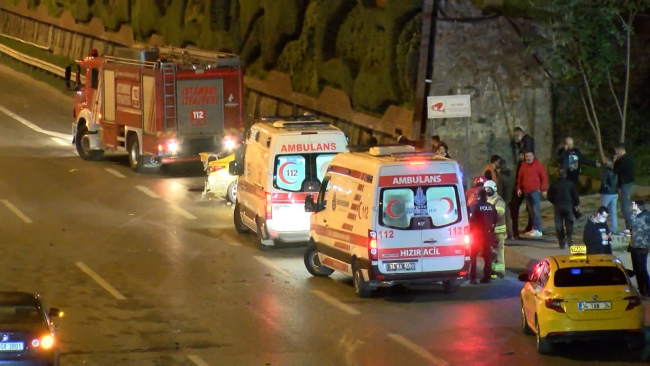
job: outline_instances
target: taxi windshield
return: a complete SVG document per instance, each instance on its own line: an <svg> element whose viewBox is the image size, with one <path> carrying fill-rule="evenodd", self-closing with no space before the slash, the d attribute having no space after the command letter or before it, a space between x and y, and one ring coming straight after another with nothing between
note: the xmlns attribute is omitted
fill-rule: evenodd
<svg viewBox="0 0 650 366"><path fill-rule="evenodd" d="M314 192L318 190L326 172L329 164L336 154L326 153L307 153L305 154L299 154L277 155L275 160L274 175L273 177L274 187L285 191L296 192L309 191L305 188L309 185L315 187Z"/></svg>
<svg viewBox="0 0 650 366"><path fill-rule="evenodd" d="M626 274L620 269L616 267L578 267L576 268L562 268L557 270L554 276L554 281L555 287L581 287L604 286L616 286L628 284Z"/></svg>

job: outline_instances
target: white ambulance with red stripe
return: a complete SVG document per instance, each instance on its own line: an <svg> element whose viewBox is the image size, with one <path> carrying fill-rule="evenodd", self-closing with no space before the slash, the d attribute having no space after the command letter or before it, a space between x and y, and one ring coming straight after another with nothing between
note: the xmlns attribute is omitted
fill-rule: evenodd
<svg viewBox="0 0 650 366"><path fill-rule="evenodd" d="M429 153L416 152L412 146L382 146L363 151L339 154L332 160L324 177L318 195L306 198L305 210L312 212L310 242L304 258L307 269L313 276L328 276L336 271L353 276L355 291L359 297L368 297L373 289L399 284L441 282L446 293L454 291L467 276L469 265L469 224L460 169L455 161Z"/></svg>
<svg viewBox="0 0 650 366"><path fill-rule="evenodd" d="M347 151L347 139L344 133L330 123L321 121L312 116L303 115L289 118L266 117L251 127L247 134L245 145L239 150L229 168L231 174L238 175L238 189L234 212L234 226L239 233L256 232L261 249L274 245L277 241L289 243L296 242L308 242L310 227L310 213L305 212L304 207L305 197L310 194L317 195L330 162L337 153Z"/></svg>

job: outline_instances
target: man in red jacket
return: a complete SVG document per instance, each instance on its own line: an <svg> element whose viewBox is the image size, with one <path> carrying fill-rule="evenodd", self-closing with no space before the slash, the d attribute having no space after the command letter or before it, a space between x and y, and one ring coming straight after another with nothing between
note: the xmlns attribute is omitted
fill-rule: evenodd
<svg viewBox="0 0 650 366"><path fill-rule="evenodd" d="M541 162L535 158L533 152L527 151L525 154L525 160L522 164L517 179L517 191L519 196L523 196L526 202L528 211L533 220L533 229L525 234L528 236L537 237L542 236L541 214L540 207L541 198L539 193L546 198L547 192L548 179L547 174Z"/></svg>

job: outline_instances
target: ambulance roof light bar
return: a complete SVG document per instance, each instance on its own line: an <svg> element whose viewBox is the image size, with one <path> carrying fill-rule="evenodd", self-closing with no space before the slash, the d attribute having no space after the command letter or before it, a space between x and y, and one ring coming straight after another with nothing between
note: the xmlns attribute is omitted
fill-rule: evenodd
<svg viewBox="0 0 650 366"><path fill-rule="evenodd" d="M393 153L391 156L396 160L401 160L399 161L406 160L439 160L443 161L448 159L437 154L433 152L419 152L415 152Z"/></svg>
<svg viewBox="0 0 650 366"><path fill-rule="evenodd" d="M403 153L411 153L415 152L415 147L408 145L392 145L390 146L376 146L369 149L369 154L372 156L378 156L376 157L385 156L390 156L394 154Z"/></svg>

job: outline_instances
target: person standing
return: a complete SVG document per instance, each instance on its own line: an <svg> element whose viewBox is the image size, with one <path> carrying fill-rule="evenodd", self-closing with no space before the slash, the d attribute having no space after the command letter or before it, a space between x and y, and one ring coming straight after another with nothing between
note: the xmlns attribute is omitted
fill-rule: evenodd
<svg viewBox="0 0 650 366"><path fill-rule="evenodd" d="M516 173L514 177L515 181L513 192L513 196L510 202L510 210L512 223L513 237L515 239L520 239L519 230L519 214L521 205L524 201L524 197L519 195L517 191L517 184L516 184L522 164L523 164L525 159L525 155L524 151L519 151L519 159L517 165ZM532 218L529 213L528 217L528 221L524 231L525 233L532 231L533 223Z"/></svg>
<svg viewBox="0 0 650 366"><path fill-rule="evenodd" d="M448 147L446 143L445 142L441 142L437 145L437 149L436 151L438 155L451 159L448 153Z"/></svg>
<svg viewBox="0 0 650 366"><path fill-rule="evenodd" d="M474 187L470 188L465 192L466 196L466 204L468 208L478 201L478 193L483 190L484 183L488 180L483 177L484 176L480 176L474 179Z"/></svg>
<svg viewBox="0 0 650 366"><path fill-rule="evenodd" d="M556 157L561 169L565 171L568 180L573 182L576 186L578 186L580 171L580 165L583 164L594 166L601 166L598 162L586 159L578 148L574 146L574 140L570 137L566 137L564 147L559 150Z"/></svg>
<svg viewBox="0 0 650 366"><path fill-rule="evenodd" d="M612 235L610 230L606 223L608 214L606 207L601 206L594 215L589 218L585 226L583 236L583 241L587 248L587 255L602 254L612 254L612 250L611 245Z"/></svg>
<svg viewBox="0 0 650 366"><path fill-rule="evenodd" d="M506 204L506 211L505 215L506 225L506 233L508 239L513 239L513 223L511 213L511 209L513 197L516 196L514 193L516 185L516 178L513 172L508 168L506 160L501 160L499 164L498 171L500 178L497 185L499 194L503 199Z"/></svg>
<svg viewBox="0 0 650 366"><path fill-rule="evenodd" d="M394 128L394 133L396 140L396 141L398 144L407 145L411 145L411 141L403 135L403 131L401 129L397 128L395 130Z"/></svg>
<svg viewBox="0 0 650 366"><path fill-rule="evenodd" d="M489 283L491 279L492 245L494 241L493 232L497 222L497 213L495 207L487 202L487 192L482 188L478 193L478 201L471 206L469 212L469 219L471 239L472 246L470 252L470 284L478 284L477 277L477 259L478 253L482 250L484 261L483 277L479 283Z"/></svg>
<svg viewBox="0 0 650 366"><path fill-rule="evenodd" d="M515 144L518 151L531 151L534 155L535 149L535 142L534 138L526 133L523 128L519 126L514 129L515 139Z"/></svg>
<svg viewBox="0 0 650 366"><path fill-rule="evenodd" d="M641 295L646 297L650 294L648 291L650 284L650 279L648 274L647 265L648 250L650 247L650 215L643 201L636 201L632 203L631 214L632 226L632 236L628 250L631 255L633 270L635 274L638 288Z"/></svg>
<svg viewBox="0 0 650 366"><path fill-rule="evenodd" d="M634 161L632 156L626 153L625 145L621 144L616 149L616 159L614 165L614 171L618 178L619 195L621 202L622 213L625 219L626 231L630 231L632 229L631 216L630 214L631 210L631 196L634 184Z"/></svg>
<svg viewBox="0 0 650 366"><path fill-rule="evenodd" d="M372 130L368 129L363 129L364 134L363 141L364 141L364 145L367 146L372 147L377 146L378 142L376 138L373 135L373 134Z"/></svg>
<svg viewBox="0 0 650 366"><path fill-rule="evenodd" d="M506 235L506 223L505 219L506 213L506 204L502 197L499 197L497 184L493 180L489 180L484 184L484 188L487 194L487 202L494 206L497 214L497 223L494 229L494 235L493 242L494 244L492 262L492 279L503 279L505 276L505 272L504 247Z"/></svg>
<svg viewBox="0 0 650 366"><path fill-rule="evenodd" d="M536 159L533 152L527 151L525 154L525 159L521 166L517 180L518 195L524 197L530 217L532 217L533 227L531 231L526 233L526 235L534 237L542 236L542 231L541 212L540 208L541 202L541 196L547 197L547 190L548 178L545 169L540 161Z"/></svg>
<svg viewBox="0 0 650 366"><path fill-rule="evenodd" d="M485 167L483 176L484 176L489 180L493 180L491 181L498 182L499 180L498 174L497 172L497 168L501 159L502 158L498 155L492 155L490 159L490 163Z"/></svg>
<svg viewBox="0 0 650 366"><path fill-rule="evenodd" d="M439 144L442 142L440 136L438 135L434 135L432 136L431 137L431 151L435 153L438 151Z"/></svg>
<svg viewBox="0 0 650 366"><path fill-rule="evenodd" d="M601 193L601 206L607 207L609 213L611 213L610 217L611 221L611 229L613 233L617 233L617 210L618 188L617 184L618 178L613 169L613 161L607 157L604 160L604 165L602 169L600 195Z"/></svg>
<svg viewBox="0 0 650 366"><path fill-rule="evenodd" d="M579 208L580 200L575 185L572 181L567 179L567 175L565 171L560 168L560 175L559 179L552 183L548 191L548 199L554 206L554 213L555 229L560 249L564 249L566 245L571 246L572 240L574 217L573 210Z"/></svg>

